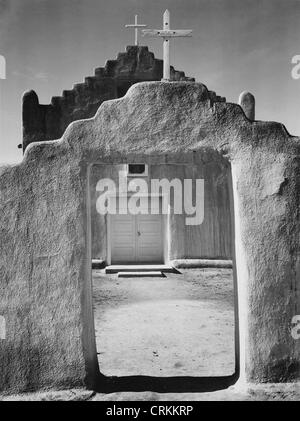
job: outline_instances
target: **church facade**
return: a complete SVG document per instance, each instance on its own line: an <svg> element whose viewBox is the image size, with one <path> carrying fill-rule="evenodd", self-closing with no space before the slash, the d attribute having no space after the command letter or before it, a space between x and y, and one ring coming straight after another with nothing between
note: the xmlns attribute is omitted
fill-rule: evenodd
<svg viewBox="0 0 300 421"><path fill-rule="evenodd" d="M79 120L93 117L103 101L124 97L130 86L136 83L146 81L160 81L163 75L163 60L156 59L146 46L128 46L125 52L119 54L115 60L108 60L104 67L96 68L94 76L86 77L84 82L75 84L72 90L65 90L61 97L53 97L50 104L39 104L39 100L37 94L33 91L26 92L23 97L22 113L23 115L23 143L21 146L24 152L29 143L40 141L58 139L62 136L67 127L71 122ZM195 79L185 76L184 71L178 71L171 67L171 79L174 81L192 81Z"/></svg>
<svg viewBox="0 0 300 421"><path fill-rule="evenodd" d="M92 165L90 179L92 238L92 258L102 260L109 264L159 263L170 264L173 260L190 259L231 259L231 240L232 236L230 166L226 160L209 153L205 159L187 164L180 162L151 163L147 158L142 162L113 165ZM105 194L113 209L108 209L106 214L100 210ZM104 191L103 180L109 180ZM111 181L115 182L111 189Z"/></svg>

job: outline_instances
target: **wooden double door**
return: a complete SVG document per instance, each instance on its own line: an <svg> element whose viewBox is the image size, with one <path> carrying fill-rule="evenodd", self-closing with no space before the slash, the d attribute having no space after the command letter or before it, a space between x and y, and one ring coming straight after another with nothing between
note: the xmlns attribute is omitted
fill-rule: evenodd
<svg viewBox="0 0 300 421"><path fill-rule="evenodd" d="M118 214L110 216L110 226L111 264L126 264L159 263L163 263L164 259L164 239L163 219L161 214L158 215L144 214L132 215L129 214L123 215Z"/></svg>

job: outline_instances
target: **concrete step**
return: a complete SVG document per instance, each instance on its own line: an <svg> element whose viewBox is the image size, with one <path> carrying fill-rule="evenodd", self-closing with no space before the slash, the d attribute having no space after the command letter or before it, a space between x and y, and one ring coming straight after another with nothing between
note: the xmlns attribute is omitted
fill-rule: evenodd
<svg viewBox="0 0 300 421"><path fill-rule="evenodd" d="M200 259L177 259L171 261L172 266L176 268L186 269L199 268L232 268L233 264L232 260Z"/></svg>
<svg viewBox="0 0 300 421"><path fill-rule="evenodd" d="M110 274L122 272L155 272L160 271L158 272L172 273L176 272L176 269L172 266L162 264L152 265L145 264L143 265L111 265L106 267L105 269L105 273Z"/></svg>
<svg viewBox="0 0 300 421"><path fill-rule="evenodd" d="M146 271L142 272L118 272L118 278L123 278L140 277L165 277L165 275L160 271Z"/></svg>

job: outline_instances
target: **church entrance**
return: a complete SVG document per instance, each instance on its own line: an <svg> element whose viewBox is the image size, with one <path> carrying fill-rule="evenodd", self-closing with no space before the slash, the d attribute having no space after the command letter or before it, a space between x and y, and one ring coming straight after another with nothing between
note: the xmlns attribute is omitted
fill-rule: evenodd
<svg viewBox="0 0 300 421"><path fill-rule="evenodd" d="M163 246L163 224L162 215L153 215L149 214L145 215L132 215L128 214L124 215L119 214L109 216L110 221L111 261L112 264L131 264L136 263L140 264L145 263L163 263L164 259Z"/></svg>
<svg viewBox="0 0 300 421"><path fill-rule="evenodd" d="M114 377L121 390L123 382L135 383L137 376L140 389L148 388L151 381L191 390L190 383L215 384L231 384L238 368L238 343L236 319L234 271L228 263L234 255L232 211L233 207L230 163L221 155L210 152L207 156L203 152L203 159L193 158L192 162L165 162L166 158L153 157L144 164L145 158L128 158L133 164L123 163L95 164L91 167L90 186L92 254L94 261L92 274L93 288L93 305L97 356L103 384Z"/></svg>

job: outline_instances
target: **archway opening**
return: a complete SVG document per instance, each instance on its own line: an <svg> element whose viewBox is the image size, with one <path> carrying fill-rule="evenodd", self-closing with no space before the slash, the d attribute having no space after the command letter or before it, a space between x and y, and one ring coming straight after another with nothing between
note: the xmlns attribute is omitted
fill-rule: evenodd
<svg viewBox="0 0 300 421"><path fill-rule="evenodd" d="M213 159L205 157L199 162L190 164L178 162L167 163L143 161L137 158L129 163L96 164L91 167L90 176L91 244L93 263L93 303L97 356L101 375L99 383L100 390L180 390L185 391L218 389L233 384L239 376L239 354L237 294L235 267L233 201L230 163L218 153L213 153ZM184 180L192 180L193 208L198 193L195 180L203 180L203 221L197 225L187 225L185 207L183 213L175 212L176 183L171 187L167 214L160 216L161 222L149 215L145 230L151 233L148 243L153 242L155 235L161 234L162 261L139 260L142 244L135 232L139 230L139 214L125 216L118 206L120 199L120 175L126 179L126 186L135 179L128 174L128 168L140 168L143 163L147 166L146 176L142 178L149 187L152 180L180 180L184 186ZM117 206L117 213L113 215L99 213L99 203L108 205L109 200ZM146 203L143 198L153 199L157 194L140 192L138 204ZM104 188L103 180L113 180L117 189L112 192L109 183ZM159 207L159 215L164 212L162 203ZM132 196L132 190L126 197L127 202ZM114 266L118 266L116 270L109 270ZM184 202L184 188L181 195ZM154 228L160 226L158 233ZM138 196L137 188L133 193ZM158 196L163 197L161 191ZM151 256L151 244L149 250Z"/></svg>

